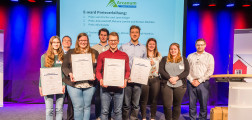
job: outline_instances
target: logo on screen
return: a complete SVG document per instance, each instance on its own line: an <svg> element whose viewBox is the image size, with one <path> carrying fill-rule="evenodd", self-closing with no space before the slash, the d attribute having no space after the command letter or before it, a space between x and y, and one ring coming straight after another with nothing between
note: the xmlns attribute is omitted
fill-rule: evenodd
<svg viewBox="0 0 252 120"><path fill-rule="evenodd" d="M119 1L115 2L115 0L110 0L106 7L113 7L126 8L136 8L136 2L123 2Z"/></svg>
<svg viewBox="0 0 252 120"><path fill-rule="evenodd" d="M107 6L108 8L108 6L111 7L118 7L115 1L114 0L110 0L110 1Z"/></svg>

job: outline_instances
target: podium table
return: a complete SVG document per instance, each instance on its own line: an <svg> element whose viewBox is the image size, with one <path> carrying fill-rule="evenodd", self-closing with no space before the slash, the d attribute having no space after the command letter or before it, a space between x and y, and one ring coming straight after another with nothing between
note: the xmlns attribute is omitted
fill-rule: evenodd
<svg viewBox="0 0 252 120"><path fill-rule="evenodd" d="M252 74L221 74L217 75L212 75L211 78L215 78L217 82L245 82L244 79L245 78L252 78Z"/></svg>
<svg viewBox="0 0 252 120"><path fill-rule="evenodd" d="M221 75L212 75L211 78L215 78L217 82L229 82L229 89L228 108L228 120L247 120L251 119L252 115L252 83L247 83L249 82L244 81L244 78L252 78L252 74L223 74Z"/></svg>

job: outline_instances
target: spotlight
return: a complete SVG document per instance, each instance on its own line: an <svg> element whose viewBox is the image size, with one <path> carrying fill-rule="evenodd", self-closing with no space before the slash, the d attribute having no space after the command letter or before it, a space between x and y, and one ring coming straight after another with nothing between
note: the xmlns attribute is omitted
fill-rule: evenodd
<svg viewBox="0 0 252 120"><path fill-rule="evenodd" d="M234 3L230 3L225 6L229 7L234 7Z"/></svg>
<svg viewBox="0 0 252 120"><path fill-rule="evenodd" d="M244 7L250 7L252 5L244 4L246 5L241 5Z"/></svg>
<svg viewBox="0 0 252 120"><path fill-rule="evenodd" d="M199 6L200 6L200 0L193 0L192 2L192 6L196 7Z"/></svg>
<svg viewBox="0 0 252 120"><path fill-rule="evenodd" d="M18 2L20 0L9 0L12 2Z"/></svg>
<svg viewBox="0 0 252 120"><path fill-rule="evenodd" d="M48 3L53 1L51 0L46 0L43 2L47 2Z"/></svg>
<svg viewBox="0 0 252 120"><path fill-rule="evenodd" d="M208 6L212 7L216 6L216 4L209 4Z"/></svg>
<svg viewBox="0 0 252 120"><path fill-rule="evenodd" d="M226 3L226 7L234 7L235 3L235 0L227 0Z"/></svg>
<svg viewBox="0 0 252 120"><path fill-rule="evenodd" d="M37 2L34 0L28 0L28 2Z"/></svg>
<svg viewBox="0 0 252 120"><path fill-rule="evenodd" d="M199 3L195 3L191 5L195 7L197 6L201 6L200 5Z"/></svg>
<svg viewBox="0 0 252 120"><path fill-rule="evenodd" d="M216 7L216 0L209 0L209 2L208 6L214 7L215 5Z"/></svg>
<svg viewBox="0 0 252 120"><path fill-rule="evenodd" d="M250 7L251 5L250 1L248 0L243 0L242 8L243 7Z"/></svg>

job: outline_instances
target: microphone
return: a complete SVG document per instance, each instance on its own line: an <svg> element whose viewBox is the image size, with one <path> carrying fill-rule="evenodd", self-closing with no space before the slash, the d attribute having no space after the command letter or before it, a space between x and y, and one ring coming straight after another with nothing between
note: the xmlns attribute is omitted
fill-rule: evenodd
<svg viewBox="0 0 252 120"><path fill-rule="evenodd" d="M227 72L228 75L229 73L229 66L231 57L229 53L228 65Z"/></svg>

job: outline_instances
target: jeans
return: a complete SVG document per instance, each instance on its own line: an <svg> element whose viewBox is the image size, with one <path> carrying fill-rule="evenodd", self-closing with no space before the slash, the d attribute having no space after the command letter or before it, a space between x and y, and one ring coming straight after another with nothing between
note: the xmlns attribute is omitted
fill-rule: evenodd
<svg viewBox="0 0 252 120"><path fill-rule="evenodd" d="M181 105L183 97L186 91L186 88L182 86L173 88L165 84L164 84L162 85L161 86L161 92L163 100L163 104L164 104L163 106L165 117L166 120L178 120L180 116L181 110ZM173 110L172 108L173 105Z"/></svg>
<svg viewBox="0 0 252 120"><path fill-rule="evenodd" d="M90 118L90 114L91 102L93 95L95 91L95 87L85 88L77 88L67 85L67 89L72 101L74 110L74 119L77 120L89 120Z"/></svg>
<svg viewBox="0 0 252 120"><path fill-rule="evenodd" d="M125 90L123 106L123 119L126 120L138 120L138 115L140 107L139 108L139 103L141 92L141 84L133 83L128 83L127 87L123 90ZM131 114L130 114L130 110L131 110ZM129 117L129 113L130 115Z"/></svg>
<svg viewBox="0 0 252 120"><path fill-rule="evenodd" d="M53 120L53 112L54 108L53 107L53 103L54 95L46 95L48 96L44 96L45 103L46 107L46 120ZM63 114L63 106L64 98L64 94L55 94L56 98L56 120L62 120Z"/></svg>
<svg viewBox="0 0 252 120"><path fill-rule="evenodd" d="M191 120L196 120L197 115L197 111L196 107L197 99L199 100L200 106L199 120L206 120L207 118L207 104L209 96L209 82L207 79L207 81L200 83L200 85L196 87L194 87L189 81L188 83L189 99L190 99L189 108L189 115Z"/></svg>
<svg viewBox="0 0 252 120"><path fill-rule="evenodd" d="M156 78L150 78L148 81L148 85L142 85L142 91L140 99L140 108L142 116L142 119L145 119L146 117L146 109L148 101L149 99L150 103L151 119L155 119L156 118L157 104L157 99L160 89L160 81L158 77L154 77Z"/></svg>
<svg viewBox="0 0 252 120"><path fill-rule="evenodd" d="M114 120L122 120L122 109L124 93L124 89L116 89L116 91L110 91L106 88L102 88L101 86L100 90L101 98L101 120L108 120L108 117L110 109L110 104L112 99L113 99L114 105L113 104L114 108L113 110L114 114Z"/></svg>

